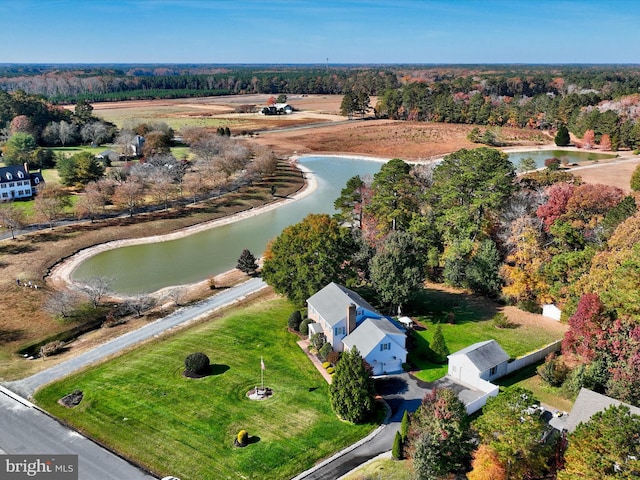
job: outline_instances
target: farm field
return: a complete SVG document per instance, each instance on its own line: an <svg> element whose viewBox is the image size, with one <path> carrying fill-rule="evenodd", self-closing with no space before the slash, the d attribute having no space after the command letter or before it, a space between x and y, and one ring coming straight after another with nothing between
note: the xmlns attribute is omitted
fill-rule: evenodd
<svg viewBox="0 0 640 480"><path fill-rule="evenodd" d="M106 363L44 388L35 395L37 403L51 413L160 475L174 474L184 480L200 480L226 478L288 478L312 466L316 461L358 440L375 427L375 422L356 426L340 422L332 412L328 399L328 385L296 343L297 337L287 331L286 323L293 306L282 298L272 298L232 312L222 318L200 324L189 330L144 346ZM190 379L182 375L186 354L202 351L211 358L212 374L204 378ZM246 393L260 383L260 358L265 362L265 385L273 389L274 397L261 401L248 400ZM78 389L84 391L84 400L72 410L57 403L60 398ZM250 445L244 448L233 447L234 436L242 429L249 431Z"/></svg>

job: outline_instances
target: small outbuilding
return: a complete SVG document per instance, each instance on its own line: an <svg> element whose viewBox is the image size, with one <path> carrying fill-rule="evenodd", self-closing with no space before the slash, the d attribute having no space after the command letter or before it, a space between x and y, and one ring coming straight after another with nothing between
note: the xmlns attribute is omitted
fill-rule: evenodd
<svg viewBox="0 0 640 480"><path fill-rule="evenodd" d="M562 313L562 312L556 305L552 304L544 304L542 310L542 315L545 317L560 321Z"/></svg>
<svg viewBox="0 0 640 480"><path fill-rule="evenodd" d="M481 380L488 382L501 377L507 374L507 368L510 357L495 340L482 341L471 345L448 356L448 374L450 377L475 387L482 383Z"/></svg>

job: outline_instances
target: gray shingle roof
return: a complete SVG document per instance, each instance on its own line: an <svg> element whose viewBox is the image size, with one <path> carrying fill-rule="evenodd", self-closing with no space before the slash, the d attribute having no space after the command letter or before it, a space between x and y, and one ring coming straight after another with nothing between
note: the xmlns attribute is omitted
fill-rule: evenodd
<svg viewBox="0 0 640 480"><path fill-rule="evenodd" d="M355 346L363 357L366 357L372 350L376 348L386 335L403 335L405 334L390 321L383 317L379 319L368 318L364 321L349 335L342 340L343 344L350 349Z"/></svg>
<svg viewBox="0 0 640 480"><path fill-rule="evenodd" d="M569 432L573 432L580 423L586 422L596 413L604 410L609 407L623 405L629 407L632 414L640 415L640 408L635 407L620 401L584 388L582 388L563 426Z"/></svg>
<svg viewBox="0 0 640 480"><path fill-rule="evenodd" d="M449 358L455 356L462 355L466 355L479 371L483 372L506 361L510 358L498 343L494 340L483 341L471 345L450 355Z"/></svg>
<svg viewBox="0 0 640 480"><path fill-rule="evenodd" d="M358 307L368 310L374 313L378 313L373 306L372 306L358 294L352 291L347 288L332 282L310 297L306 302L311 306L332 326L341 320L346 317L347 309L350 304L354 304Z"/></svg>

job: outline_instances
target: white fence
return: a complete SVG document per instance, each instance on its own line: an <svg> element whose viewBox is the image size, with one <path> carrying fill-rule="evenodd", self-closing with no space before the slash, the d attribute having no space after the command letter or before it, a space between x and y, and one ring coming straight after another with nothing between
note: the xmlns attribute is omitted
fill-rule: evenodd
<svg viewBox="0 0 640 480"><path fill-rule="evenodd" d="M563 340L558 340L536 351L523 356L519 357L512 361L507 366L507 375L515 371L537 362L545 358L549 353L559 351Z"/></svg>

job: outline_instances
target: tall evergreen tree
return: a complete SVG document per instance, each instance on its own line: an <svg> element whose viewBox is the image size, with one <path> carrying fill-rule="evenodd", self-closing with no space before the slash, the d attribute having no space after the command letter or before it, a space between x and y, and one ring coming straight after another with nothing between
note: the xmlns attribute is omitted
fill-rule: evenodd
<svg viewBox="0 0 640 480"><path fill-rule="evenodd" d="M375 390L370 368L355 347L343 353L338 363L329 390L329 397L332 408L339 418L355 423L360 423L368 419L374 409L374 400Z"/></svg>
<svg viewBox="0 0 640 480"><path fill-rule="evenodd" d="M570 143L570 137L569 132L565 124L561 124L559 127L554 139L555 144L558 146L568 146Z"/></svg>
<svg viewBox="0 0 640 480"><path fill-rule="evenodd" d="M445 363L450 352L447 346L442 330L442 326L439 324L437 324L435 330L431 345L431 348L435 355L438 363Z"/></svg>

